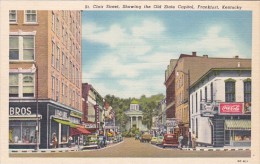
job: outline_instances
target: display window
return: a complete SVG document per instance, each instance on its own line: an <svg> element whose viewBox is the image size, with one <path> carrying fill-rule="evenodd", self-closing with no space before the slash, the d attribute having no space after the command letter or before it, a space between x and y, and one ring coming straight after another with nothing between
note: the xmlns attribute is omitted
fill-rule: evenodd
<svg viewBox="0 0 260 164"><path fill-rule="evenodd" d="M9 143L14 144L36 144L36 121L10 121L9 128ZM38 141L40 144L40 139ZM40 137L40 134L39 135Z"/></svg>

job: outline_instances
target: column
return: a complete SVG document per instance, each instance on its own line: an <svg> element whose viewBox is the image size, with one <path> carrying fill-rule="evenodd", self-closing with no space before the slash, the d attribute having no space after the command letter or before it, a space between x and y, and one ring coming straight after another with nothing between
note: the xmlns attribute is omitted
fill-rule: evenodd
<svg viewBox="0 0 260 164"><path fill-rule="evenodd" d="M131 117L130 128L131 130L132 126L132 116L129 117Z"/></svg>
<svg viewBox="0 0 260 164"><path fill-rule="evenodd" d="M140 116L137 116L136 119L136 128L139 128L139 122L138 124L139 119L137 118Z"/></svg>

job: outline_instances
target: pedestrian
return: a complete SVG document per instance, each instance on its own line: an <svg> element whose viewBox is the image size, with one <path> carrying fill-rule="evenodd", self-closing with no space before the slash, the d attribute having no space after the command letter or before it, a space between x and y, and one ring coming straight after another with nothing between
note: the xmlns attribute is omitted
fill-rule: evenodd
<svg viewBox="0 0 260 164"><path fill-rule="evenodd" d="M57 148L57 142L58 144L57 139L56 133L53 133L52 144L53 144L53 148Z"/></svg>
<svg viewBox="0 0 260 164"><path fill-rule="evenodd" d="M196 148L196 142L197 138L195 133L194 130L191 137L192 141L192 148Z"/></svg>
<svg viewBox="0 0 260 164"><path fill-rule="evenodd" d="M182 148L183 135L181 133L180 136L178 138L179 145L178 148Z"/></svg>
<svg viewBox="0 0 260 164"><path fill-rule="evenodd" d="M72 136L69 136L68 141L68 146L70 149L72 142L73 139Z"/></svg>

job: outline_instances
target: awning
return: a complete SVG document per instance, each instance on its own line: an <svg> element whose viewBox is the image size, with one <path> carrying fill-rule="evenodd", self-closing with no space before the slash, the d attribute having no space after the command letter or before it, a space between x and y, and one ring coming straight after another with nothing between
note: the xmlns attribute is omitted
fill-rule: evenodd
<svg viewBox="0 0 260 164"><path fill-rule="evenodd" d="M225 120L225 130L251 130L251 120Z"/></svg>
<svg viewBox="0 0 260 164"><path fill-rule="evenodd" d="M77 135L78 135L82 134L87 135L92 133L87 130L87 129L79 127L75 127L77 128L70 128L71 134L72 136Z"/></svg>
<svg viewBox="0 0 260 164"><path fill-rule="evenodd" d="M72 123L69 121L57 119L52 119L55 121L64 125L67 125L71 127L76 127L77 125L73 123Z"/></svg>

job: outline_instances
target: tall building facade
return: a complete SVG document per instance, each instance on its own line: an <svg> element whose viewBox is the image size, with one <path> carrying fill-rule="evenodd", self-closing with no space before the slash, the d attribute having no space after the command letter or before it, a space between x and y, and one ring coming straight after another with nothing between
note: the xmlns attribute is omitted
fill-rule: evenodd
<svg viewBox="0 0 260 164"><path fill-rule="evenodd" d="M67 144L70 133L70 128L74 125L80 124L82 112L81 89L81 33L82 29L81 15L81 11L46 11L26 10L22 11L10 10L9 15L10 26L9 43L9 97L10 101L9 116L10 121L9 134L9 142L10 148L32 148L38 144L40 148L51 148L53 135L56 134L58 141L58 146L62 147Z"/></svg>

